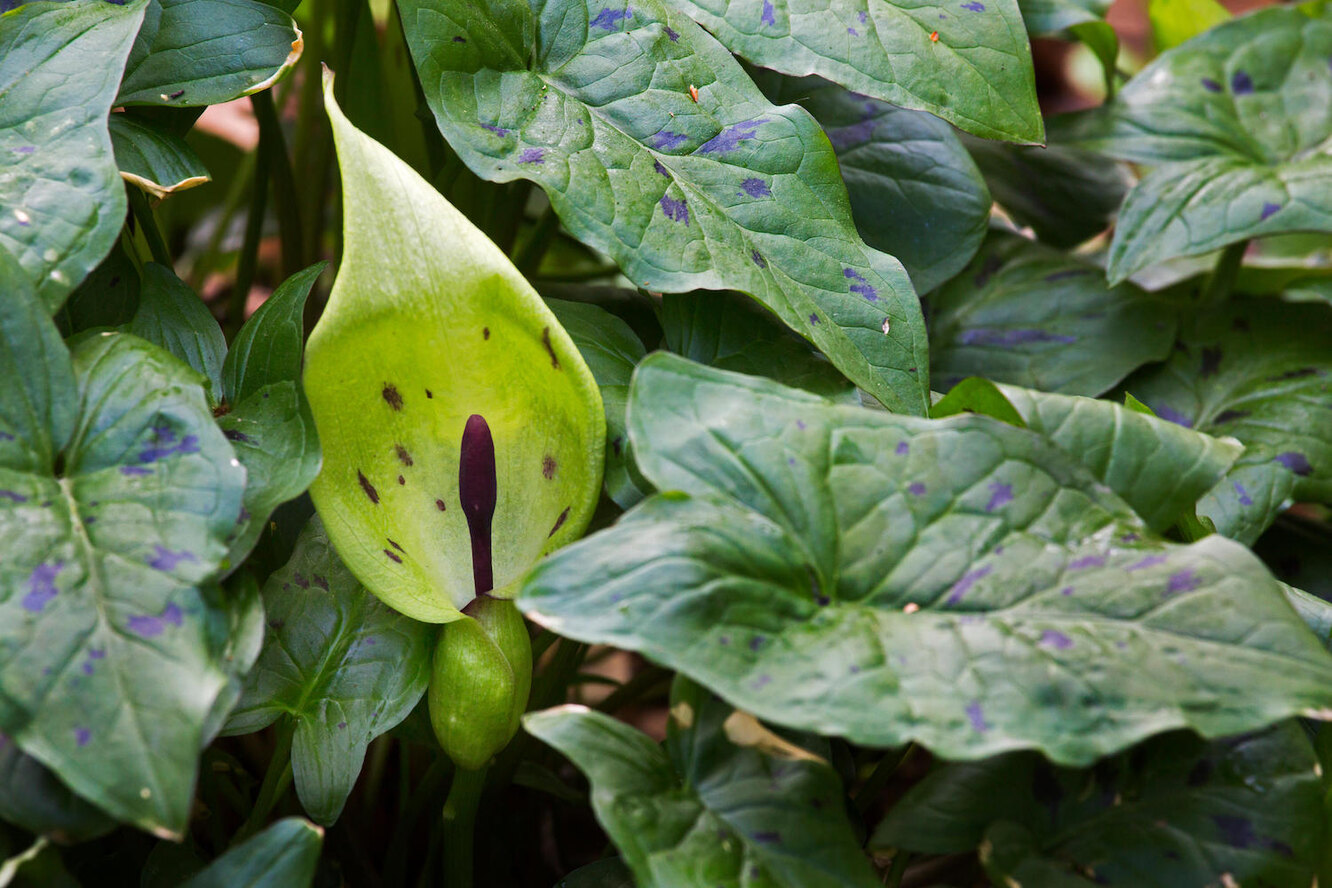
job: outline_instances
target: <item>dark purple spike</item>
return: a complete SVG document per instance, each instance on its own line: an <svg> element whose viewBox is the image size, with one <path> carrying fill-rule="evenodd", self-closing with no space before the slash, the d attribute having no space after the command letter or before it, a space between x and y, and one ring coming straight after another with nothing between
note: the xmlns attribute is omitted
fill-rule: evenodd
<svg viewBox="0 0 1332 888"><path fill-rule="evenodd" d="M480 414L473 414L467 420L461 443L459 475L459 499L468 525L471 542L475 592L479 596L493 590L492 535L492 523L497 501L497 479L494 443L487 421Z"/></svg>

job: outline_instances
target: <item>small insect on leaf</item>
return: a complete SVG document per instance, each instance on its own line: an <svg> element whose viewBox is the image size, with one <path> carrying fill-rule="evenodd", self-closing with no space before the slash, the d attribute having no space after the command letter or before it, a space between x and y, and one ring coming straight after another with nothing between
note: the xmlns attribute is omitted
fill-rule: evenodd
<svg viewBox="0 0 1332 888"><path fill-rule="evenodd" d="M698 89L694 84L690 84L688 88L689 93L692 100L696 104L699 100L699 93Z"/></svg>
<svg viewBox="0 0 1332 888"><path fill-rule="evenodd" d="M929 36L931 42L937 43L939 39L939 34L937 30L932 32Z"/></svg>

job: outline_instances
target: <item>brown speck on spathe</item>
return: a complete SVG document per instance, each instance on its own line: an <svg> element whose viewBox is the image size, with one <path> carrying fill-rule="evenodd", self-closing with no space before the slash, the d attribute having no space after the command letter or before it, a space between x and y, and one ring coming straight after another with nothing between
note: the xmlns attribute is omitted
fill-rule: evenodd
<svg viewBox="0 0 1332 888"><path fill-rule="evenodd" d="M386 403L395 411L400 411L403 406L403 400L401 395L393 384L389 383L385 383L382 390L382 396Z"/></svg>
<svg viewBox="0 0 1332 888"><path fill-rule="evenodd" d="M399 443L394 445L395 452L399 461L405 466L409 467L413 465L413 460L410 454L403 445Z"/></svg>
<svg viewBox="0 0 1332 888"><path fill-rule="evenodd" d="M490 332L488 327L483 327L483 339L488 341L490 337Z"/></svg>
<svg viewBox="0 0 1332 888"><path fill-rule="evenodd" d="M391 550L389 549L384 549L383 551L386 556L398 564L402 564L402 558Z"/></svg>
<svg viewBox="0 0 1332 888"><path fill-rule="evenodd" d="M550 329L548 326L543 328L542 340L543 344L549 355L554 369L560 369L560 365L552 344L550 336Z"/></svg>
<svg viewBox="0 0 1332 888"><path fill-rule="evenodd" d="M400 552L406 552L397 542L390 538L386 538L388 543L395 549L396 549Z"/></svg>
<svg viewBox="0 0 1332 888"><path fill-rule="evenodd" d="M364 492L373 504L379 504L379 497L377 491L373 485L359 469L357 473L358 480Z"/></svg>
<svg viewBox="0 0 1332 888"><path fill-rule="evenodd" d="M435 504L438 510L442 512L446 511L447 509L446 503L441 499L436 499Z"/></svg>
<svg viewBox="0 0 1332 888"><path fill-rule="evenodd" d="M396 477L399 485L405 485L405 478L402 474Z"/></svg>
<svg viewBox="0 0 1332 888"><path fill-rule="evenodd" d="M548 536L553 536L560 528L567 519L570 510L567 506L558 517Z"/></svg>
<svg viewBox="0 0 1332 888"><path fill-rule="evenodd" d="M548 480L552 480L556 472L557 466L556 460L550 454L546 454L543 458L542 463L542 476Z"/></svg>

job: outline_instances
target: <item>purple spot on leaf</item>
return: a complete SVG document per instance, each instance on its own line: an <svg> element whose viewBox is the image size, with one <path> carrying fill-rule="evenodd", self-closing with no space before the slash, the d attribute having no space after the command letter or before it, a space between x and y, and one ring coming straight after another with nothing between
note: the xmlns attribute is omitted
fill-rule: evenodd
<svg viewBox="0 0 1332 888"><path fill-rule="evenodd" d="M1191 591L1201 585L1202 581L1190 568L1173 573L1168 579L1166 593L1168 595Z"/></svg>
<svg viewBox="0 0 1332 888"><path fill-rule="evenodd" d="M967 705L965 711L973 730L979 733L983 733L989 730L991 726L984 719L982 707L979 701L973 701Z"/></svg>
<svg viewBox="0 0 1332 888"><path fill-rule="evenodd" d="M1301 477L1309 476L1313 470L1309 461L1304 454L1297 452L1284 452L1274 457L1274 462L1278 463Z"/></svg>
<svg viewBox="0 0 1332 888"><path fill-rule="evenodd" d="M90 729L82 728L75 728L74 732L77 745L82 748L84 746L90 741L91 735Z"/></svg>
<svg viewBox="0 0 1332 888"><path fill-rule="evenodd" d="M120 467L120 474L127 476L146 476L155 474L152 469L139 466L131 466L128 465Z"/></svg>
<svg viewBox="0 0 1332 888"><path fill-rule="evenodd" d="M1269 202L1265 202L1261 211L1261 221L1264 221L1281 209L1279 204Z"/></svg>
<svg viewBox="0 0 1332 888"><path fill-rule="evenodd" d="M852 27L847 27L846 30L848 35L855 37L860 36L858 31Z"/></svg>
<svg viewBox="0 0 1332 888"><path fill-rule="evenodd" d="M1071 596L1074 592L1074 587L1068 586L1061 589L1061 596Z"/></svg>
<svg viewBox="0 0 1332 888"><path fill-rule="evenodd" d="M661 164L659 160L654 160L654 170L659 174L670 179L669 171Z"/></svg>
<svg viewBox="0 0 1332 888"><path fill-rule="evenodd" d="M0 490L0 499L7 499L15 503L23 503L28 501L28 497L11 490Z"/></svg>
<svg viewBox="0 0 1332 888"><path fill-rule="evenodd" d="M775 25L775 10L773 4L768 0L763 0L760 20L761 24L768 25Z"/></svg>
<svg viewBox="0 0 1332 888"><path fill-rule="evenodd" d="M196 559L193 553L183 550L176 552L161 546L156 545L154 556L148 559L147 564L157 570L166 571L173 570L180 563L186 561L193 563Z"/></svg>
<svg viewBox="0 0 1332 888"><path fill-rule="evenodd" d="M685 201L681 199L675 199L668 196L663 196L659 201L663 214L670 220L688 225L689 221L689 212Z"/></svg>
<svg viewBox="0 0 1332 888"><path fill-rule="evenodd" d="M764 180L757 178L747 178L741 182L741 187L748 196L755 198L764 198L772 196L768 185Z"/></svg>
<svg viewBox="0 0 1332 888"><path fill-rule="evenodd" d="M736 150L742 141L754 139L759 126L767 121L763 118L742 122L725 128L717 135L698 148L701 153L727 152Z"/></svg>
<svg viewBox="0 0 1332 888"><path fill-rule="evenodd" d="M981 12L985 11L985 5L977 0L972 0L972 2L962 4L962 8L974 12Z"/></svg>
<svg viewBox="0 0 1332 888"><path fill-rule="evenodd" d="M992 569L991 565L986 565L968 572L953 585L945 602L948 605L954 605L959 603L977 581L991 573Z"/></svg>
<svg viewBox="0 0 1332 888"><path fill-rule="evenodd" d="M631 9L617 10L609 8L603 8L589 23L589 27L598 28L608 32L615 29L619 23L632 17L633 13Z"/></svg>
<svg viewBox="0 0 1332 888"><path fill-rule="evenodd" d="M751 259L758 268L762 269L767 267L767 263L763 256L756 250L751 250ZM816 317L814 322L817 322Z"/></svg>
<svg viewBox="0 0 1332 888"><path fill-rule="evenodd" d="M1186 415L1179 412L1167 405L1161 405L1155 408L1155 412L1159 417L1187 428L1193 428L1193 420Z"/></svg>
<svg viewBox="0 0 1332 888"><path fill-rule="evenodd" d="M672 43L673 42L677 42L679 38L679 34L671 28L669 26L665 26L665 32Z"/></svg>
<svg viewBox="0 0 1332 888"><path fill-rule="evenodd" d="M52 564L40 564L34 568L29 577L28 586L28 591L22 602L23 608L33 613L41 612L50 601L57 596L58 591L55 585L55 579L63 568L63 561L58 561Z"/></svg>
<svg viewBox="0 0 1332 888"><path fill-rule="evenodd" d="M1219 93L1222 91L1222 87L1220 83L1210 78L1205 77L1200 80L1202 85L1208 92Z"/></svg>
<svg viewBox="0 0 1332 888"><path fill-rule="evenodd" d="M989 487L992 496L985 507L986 513L991 512L1013 500L1012 485L1000 482L990 482Z"/></svg>
<svg viewBox="0 0 1332 888"><path fill-rule="evenodd" d="M656 149L669 151L676 148L687 141L687 136L683 134L668 131L664 131L655 134L649 138L649 144ZM658 170L664 175L664 170Z"/></svg>
<svg viewBox="0 0 1332 888"><path fill-rule="evenodd" d="M1130 572L1145 569L1163 564L1168 560L1165 555L1158 554L1148 556L1129 566L1125 569Z"/></svg>
<svg viewBox="0 0 1332 888"><path fill-rule="evenodd" d="M1040 641L1041 645L1054 648L1060 650L1065 650L1072 647L1074 643L1068 636L1063 633L1056 630L1046 629L1042 634Z"/></svg>
<svg viewBox="0 0 1332 888"><path fill-rule="evenodd" d="M528 147L521 152L518 162L521 164L535 164L539 165L544 163L544 149Z"/></svg>
<svg viewBox="0 0 1332 888"><path fill-rule="evenodd" d="M831 129L827 131L829 139L835 149L840 152L870 141L873 135L875 124L874 116L869 116L857 123Z"/></svg>
<svg viewBox="0 0 1332 888"><path fill-rule="evenodd" d="M926 491L926 486L920 482L912 482L908 487L908 492L914 496L922 496Z"/></svg>
<svg viewBox="0 0 1332 888"><path fill-rule="evenodd" d="M340 729L344 729L347 727L347 723L345 721L337 723L337 727Z"/></svg>
<svg viewBox="0 0 1332 888"><path fill-rule="evenodd" d="M23 155L28 155L35 152L35 146L20 146L12 150L16 153Z"/></svg>
<svg viewBox="0 0 1332 888"><path fill-rule="evenodd" d="M1234 482L1233 485L1239 501L1242 506L1249 506L1253 505L1253 501L1243 486L1238 482Z"/></svg>
<svg viewBox="0 0 1332 888"><path fill-rule="evenodd" d="M909 443L905 441L901 441L897 443L894 451L896 455L908 455L910 448Z"/></svg>
<svg viewBox="0 0 1332 888"><path fill-rule="evenodd" d="M511 130L492 124L482 123L479 124L481 128L501 137L506 137L510 134Z"/></svg>
<svg viewBox="0 0 1332 888"><path fill-rule="evenodd" d="M1254 85L1250 75L1246 72L1241 70L1235 72L1231 79L1231 84L1232 92L1236 95L1252 94L1254 90Z"/></svg>
<svg viewBox="0 0 1332 888"><path fill-rule="evenodd" d="M1068 570L1078 570L1104 566L1106 560L1104 556L1094 555L1089 555L1075 560L1069 563Z"/></svg>
<svg viewBox="0 0 1332 888"><path fill-rule="evenodd" d="M753 636L749 642L749 649L756 652L765 644L766 639L763 635Z"/></svg>

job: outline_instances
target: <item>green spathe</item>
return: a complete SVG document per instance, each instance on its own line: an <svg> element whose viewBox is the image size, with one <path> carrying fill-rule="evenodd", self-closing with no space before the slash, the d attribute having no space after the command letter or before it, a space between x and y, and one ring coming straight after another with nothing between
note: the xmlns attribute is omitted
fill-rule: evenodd
<svg viewBox="0 0 1332 888"><path fill-rule="evenodd" d="M592 515L602 478L605 425L602 402L592 374L558 321L499 249L400 159L352 126L332 98L332 73L325 73L324 93L344 180L345 254L326 309L308 342L305 387L325 453L324 468L310 491L333 544L349 568L374 594L405 615L429 622L452 622L475 594L469 530L458 498L460 443L469 416L483 416L494 440L498 495L493 522L493 575L497 596L540 556L579 536Z"/></svg>

